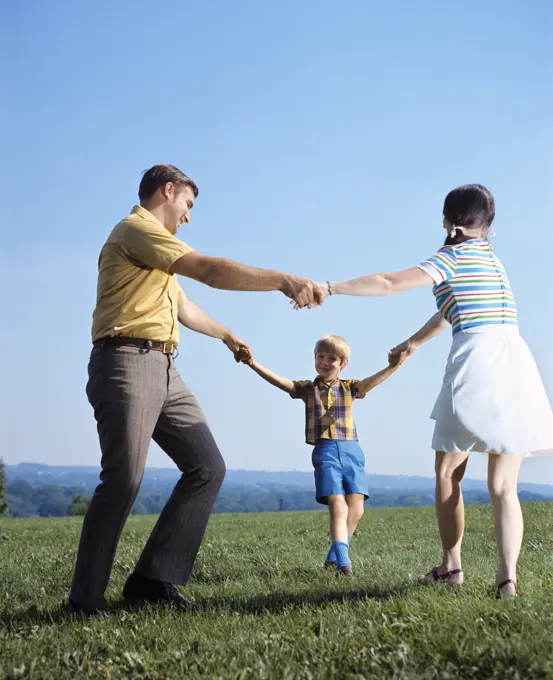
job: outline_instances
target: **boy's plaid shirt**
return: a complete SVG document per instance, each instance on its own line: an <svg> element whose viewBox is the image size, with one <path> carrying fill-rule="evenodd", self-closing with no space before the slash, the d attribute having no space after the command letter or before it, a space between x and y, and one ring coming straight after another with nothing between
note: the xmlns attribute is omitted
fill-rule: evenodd
<svg viewBox="0 0 553 680"><path fill-rule="evenodd" d="M352 409L353 401L359 398L364 398L365 394L359 394L357 387L359 381L338 379L328 386L318 378L313 381L294 381L294 391L290 396L295 399L302 399L305 403L306 421L305 434L307 444L315 444L318 439L347 440L358 440Z"/></svg>

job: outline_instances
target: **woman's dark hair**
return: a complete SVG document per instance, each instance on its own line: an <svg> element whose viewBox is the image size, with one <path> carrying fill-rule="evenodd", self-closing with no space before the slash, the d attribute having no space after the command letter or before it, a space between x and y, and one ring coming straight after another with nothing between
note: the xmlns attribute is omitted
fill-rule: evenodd
<svg viewBox="0 0 553 680"><path fill-rule="evenodd" d="M197 185L181 171L173 165L165 164L159 164L145 171L141 180L138 194L141 201L151 198L157 189L170 182L183 186L189 186L192 190L196 198L199 192Z"/></svg>
<svg viewBox="0 0 553 680"><path fill-rule="evenodd" d="M443 214L445 219L455 226L471 228L482 227L487 232L495 217L495 201L490 191L480 184L470 184L458 187L448 193L444 201ZM474 238L459 231L447 236L446 245L454 245Z"/></svg>

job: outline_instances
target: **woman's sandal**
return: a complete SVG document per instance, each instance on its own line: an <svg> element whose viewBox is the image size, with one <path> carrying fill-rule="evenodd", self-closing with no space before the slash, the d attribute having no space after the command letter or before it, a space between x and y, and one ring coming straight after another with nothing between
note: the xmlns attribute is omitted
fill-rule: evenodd
<svg viewBox="0 0 553 680"><path fill-rule="evenodd" d="M442 574L438 574L438 566L436 566L427 574L423 578L423 582L428 583L437 582L441 582L449 585L460 586L463 584L448 580L451 577L458 575L462 575L463 573L462 569L456 569L448 571Z"/></svg>
<svg viewBox="0 0 553 680"><path fill-rule="evenodd" d="M512 579L506 579L496 586L496 599L513 599L517 597L516 586L516 582ZM503 589L512 584L514 592L504 592Z"/></svg>

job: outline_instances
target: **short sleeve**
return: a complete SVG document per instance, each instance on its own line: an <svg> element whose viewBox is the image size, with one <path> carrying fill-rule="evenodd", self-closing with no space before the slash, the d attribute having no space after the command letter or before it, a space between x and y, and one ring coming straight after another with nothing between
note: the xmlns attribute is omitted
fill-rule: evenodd
<svg viewBox="0 0 553 680"><path fill-rule="evenodd" d="M452 278L455 274L457 263L456 255L454 249L450 246L444 246L432 257L417 266L431 276L435 284L439 284Z"/></svg>
<svg viewBox="0 0 553 680"><path fill-rule="evenodd" d="M183 291L181 285L177 283L178 288L177 293L177 304L178 308L182 307L185 303L187 298L186 297Z"/></svg>
<svg viewBox="0 0 553 680"><path fill-rule="evenodd" d="M141 224L128 223L122 234L121 243L124 249L131 259L150 268L168 272L171 266L181 257L193 251L191 247L178 239L162 226L149 221L143 220Z"/></svg>
<svg viewBox="0 0 553 680"><path fill-rule="evenodd" d="M346 381L349 385L353 399L362 399L366 397L366 393L359 393L359 386L360 380L348 380Z"/></svg>
<svg viewBox="0 0 553 680"><path fill-rule="evenodd" d="M305 400L309 392L313 385L312 381L306 380L302 381L293 381L294 391L290 395L292 399L300 399Z"/></svg>
<svg viewBox="0 0 553 680"><path fill-rule="evenodd" d="M345 390L349 390L353 399L362 399L365 397L365 393L360 393L358 386L361 381L352 379L343 379L341 381L343 386Z"/></svg>

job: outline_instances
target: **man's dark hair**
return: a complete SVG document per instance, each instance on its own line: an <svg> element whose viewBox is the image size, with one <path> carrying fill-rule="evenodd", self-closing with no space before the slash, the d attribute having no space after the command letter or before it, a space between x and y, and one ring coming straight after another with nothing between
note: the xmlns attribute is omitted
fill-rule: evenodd
<svg viewBox="0 0 553 680"><path fill-rule="evenodd" d="M139 186L138 196L141 201L151 198L159 187L164 187L167 183L171 182L177 185L188 186L192 189L195 198L199 192L197 185L181 171L173 165L165 164L158 164L145 171Z"/></svg>

